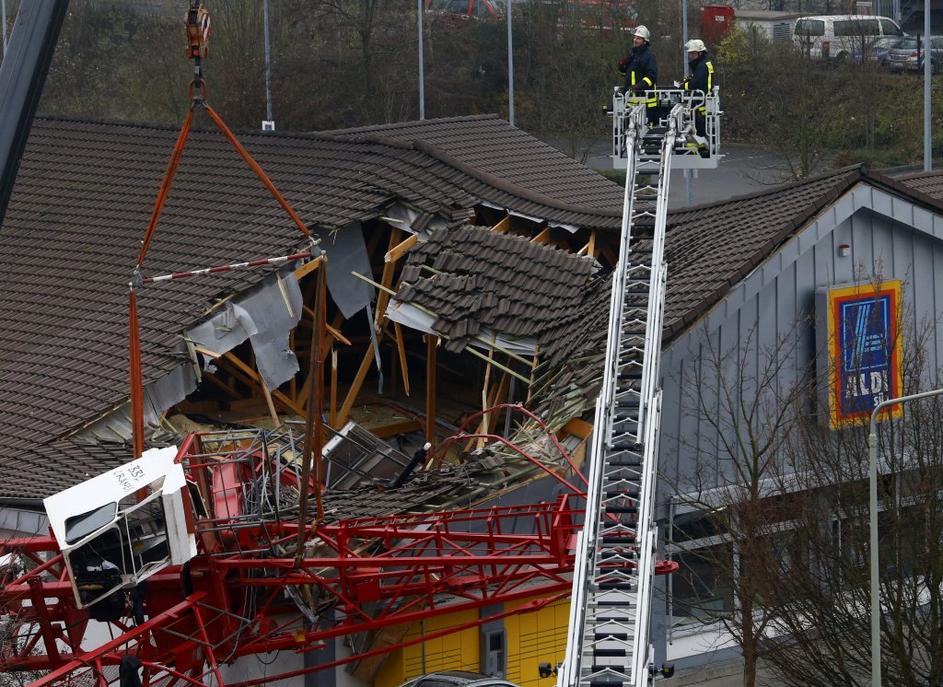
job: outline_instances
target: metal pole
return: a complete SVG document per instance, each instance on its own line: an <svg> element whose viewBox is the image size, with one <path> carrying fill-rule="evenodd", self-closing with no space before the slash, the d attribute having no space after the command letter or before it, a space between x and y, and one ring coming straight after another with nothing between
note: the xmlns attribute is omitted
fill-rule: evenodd
<svg viewBox="0 0 943 687"><path fill-rule="evenodd" d="M7 49L8 40L7 33L7 23L6 0L0 0L0 8L2 8L2 36L3 56L5 56Z"/></svg>
<svg viewBox="0 0 943 687"><path fill-rule="evenodd" d="M932 169L931 112L931 83L932 55L930 25L930 0L924 0L924 36L923 45L924 67L924 171L929 173Z"/></svg>
<svg viewBox="0 0 943 687"><path fill-rule="evenodd" d="M271 56L270 33L269 6L269 0L264 0L263 7L264 56L265 68L266 119L266 120L273 129L274 125L272 110L271 87Z"/></svg>
<svg viewBox="0 0 943 687"><path fill-rule="evenodd" d="M870 558L870 585L871 607L870 611L871 639L871 681L872 687L881 687L880 609L878 550L877 503L877 438L874 413L872 413L870 431L868 440L869 446L869 518L870 540L869 548ZM874 409L877 411L881 404Z"/></svg>
<svg viewBox="0 0 943 687"><path fill-rule="evenodd" d="M514 76L513 53L512 26L512 0L507 0L507 34L508 68L508 86L509 104L508 108L509 116L509 122L513 127L515 118L514 109Z"/></svg>
<svg viewBox="0 0 943 687"><path fill-rule="evenodd" d="M871 687L881 687L880 607L878 530L877 475L877 429L876 420L879 412L889 406L943 394L943 388L887 400L877 404L871 413L868 438L869 454L869 524L870 544L869 548L870 568L871 606L870 610L871 638Z"/></svg>
<svg viewBox="0 0 943 687"><path fill-rule="evenodd" d="M423 4L424 0L417 0L418 32L418 52L419 74L419 119L424 121L425 117L424 88L424 38L423 21L424 9Z"/></svg>

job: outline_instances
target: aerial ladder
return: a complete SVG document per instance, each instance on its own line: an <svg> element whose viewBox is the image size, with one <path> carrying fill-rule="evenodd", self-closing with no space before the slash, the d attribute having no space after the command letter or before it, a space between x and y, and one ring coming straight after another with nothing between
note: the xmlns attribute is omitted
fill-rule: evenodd
<svg viewBox="0 0 943 687"><path fill-rule="evenodd" d="M648 684L654 673L649 637L656 550L655 498L661 403L659 375L667 271L664 250L671 168L715 168L719 160L719 111L717 93L659 93L668 100L669 114L649 127L644 104L636 104L617 91L613 107L613 160L616 167L626 164L626 175L619 258L613 276L602 387L596 403L593 440L591 447L584 524L577 543L572 584L567 651L558 672L558 687L638 687ZM707 147L692 147L695 108L705 104L707 112ZM669 572L678 566L661 562L659 572Z"/></svg>

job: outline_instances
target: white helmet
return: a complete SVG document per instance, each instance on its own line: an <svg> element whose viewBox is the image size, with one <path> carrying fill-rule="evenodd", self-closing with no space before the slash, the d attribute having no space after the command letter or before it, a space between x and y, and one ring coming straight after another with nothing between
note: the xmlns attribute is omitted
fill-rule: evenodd
<svg viewBox="0 0 943 687"><path fill-rule="evenodd" d="M633 33L633 36L640 37L648 42L650 39L650 33L648 29L643 25L639 25Z"/></svg>
<svg viewBox="0 0 943 687"><path fill-rule="evenodd" d="M685 52L705 52L707 49L703 41L699 39L693 39L688 41L685 45Z"/></svg>

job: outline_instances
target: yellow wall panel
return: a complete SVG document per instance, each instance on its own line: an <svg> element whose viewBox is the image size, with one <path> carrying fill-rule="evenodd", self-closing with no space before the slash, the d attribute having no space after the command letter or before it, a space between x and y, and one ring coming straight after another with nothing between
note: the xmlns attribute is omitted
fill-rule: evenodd
<svg viewBox="0 0 943 687"><path fill-rule="evenodd" d="M374 679L374 687L396 687L406 680L427 673L448 670L466 670L476 672L480 671L480 655L479 628L475 626L461 631L402 648L394 651ZM424 624L425 633L429 634L441 629L474 621L478 617L474 610L427 619ZM403 639L408 641L421 635L421 624L415 623ZM423 643L425 647L425 670L423 670Z"/></svg>
<svg viewBox="0 0 943 687"><path fill-rule="evenodd" d="M554 665L563 660L566 644L569 607L568 601L560 601L534 612L510 616L504 620L507 637L507 680L523 687L554 687L555 677L539 679L538 666L540 662L548 662ZM523 605L517 604L511 607Z"/></svg>
<svg viewBox="0 0 943 687"><path fill-rule="evenodd" d="M569 602L564 599L537 611L505 617L504 623L506 634L506 679L522 687L554 687L556 677L539 679L538 666L542 661L555 665L563 659L566 645ZM378 673L374 682L374 687L397 687L407 679L426 673L444 670L466 670L477 672L481 669L480 646L480 628L476 626L459 632L425 642L425 671L422 670L422 645L418 644L396 650ZM425 624L426 633L472 621L476 616L474 611L428 619ZM420 636L420 625L412 626L404 639L408 640ZM508 609L519 608L527 601L507 605Z"/></svg>

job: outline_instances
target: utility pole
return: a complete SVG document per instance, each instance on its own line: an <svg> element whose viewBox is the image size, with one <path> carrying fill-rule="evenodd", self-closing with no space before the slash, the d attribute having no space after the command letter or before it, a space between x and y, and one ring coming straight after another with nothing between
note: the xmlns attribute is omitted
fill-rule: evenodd
<svg viewBox="0 0 943 687"><path fill-rule="evenodd" d="M424 88L424 35L423 21L424 9L423 4L424 0L417 0L418 32L418 53L419 75L419 119L424 121L425 117Z"/></svg>
<svg viewBox="0 0 943 687"><path fill-rule="evenodd" d="M512 25L512 0L507 0L507 16L508 70L509 122L514 127L514 77L513 54Z"/></svg>
<svg viewBox="0 0 943 687"><path fill-rule="evenodd" d="M931 0L924 0L924 34L923 45L924 67L924 172L932 172L932 150L931 127L931 116L932 112L931 101L932 44L930 28L931 27L930 14Z"/></svg>
<svg viewBox="0 0 943 687"><path fill-rule="evenodd" d="M3 56L6 55L8 40L7 35L7 23L6 0L0 0L0 8L2 8L2 38Z"/></svg>
<svg viewBox="0 0 943 687"><path fill-rule="evenodd" d="M265 72L266 114L266 119L262 123L262 131L275 131L275 124L272 109L271 80L271 55L270 32L269 5L269 0L263 0L263 7L264 58Z"/></svg>

